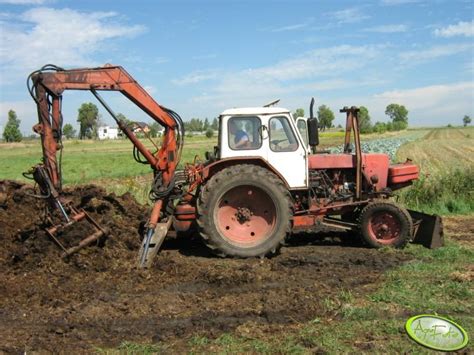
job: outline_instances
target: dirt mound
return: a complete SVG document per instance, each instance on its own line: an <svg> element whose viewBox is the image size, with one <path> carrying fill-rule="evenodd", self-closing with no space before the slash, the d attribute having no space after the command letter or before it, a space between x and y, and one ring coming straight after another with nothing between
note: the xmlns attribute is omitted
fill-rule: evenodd
<svg viewBox="0 0 474 355"><path fill-rule="evenodd" d="M61 251L44 231L45 209L43 200L34 197L35 192L31 185L24 184L12 181L0 181L0 239L4 247L0 249L0 259L3 265L18 267L21 271L47 264L64 264L58 258ZM148 211L129 194L118 196L106 193L104 189L93 185L86 185L71 189L66 189L64 195L66 199L71 200L76 207L84 209L102 226L107 228L110 232L107 238L96 244L100 247L87 248L81 253L71 258L70 262L79 266L85 263L90 266L99 267L102 263L124 258L128 259L128 252L138 250L140 239L138 228L141 221L146 219ZM85 222L75 224L58 235L58 239L67 247L77 244L82 239L93 232L93 228Z"/></svg>
<svg viewBox="0 0 474 355"><path fill-rule="evenodd" d="M34 350L48 352L89 351L94 347L115 347L125 340L146 343L162 341L182 348L193 335L219 336L223 332L239 329L254 329L255 323L269 332L320 317L335 316L326 304L348 290L355 296L367 293L375 288L384 270L404 262L407 257L397 253L385 253L365 248L344 246L339 239L340 235L328 232L315 235L308 233L295 235L276 257L269 259L222 259L213 257L197 238L167 240L152 269L147 271L134 269L140 241L137 229L139 222L147 216L147 209L136 203L131 196L114 196L95 186L86 186L67 191L67 196L113 232L102 246L92 246L82 250L67 261L58 258L59 250L47 237L41 229L41 204L31 196L31 187L13 182L0 182L0 325L0 351L21 353ZM67 237L74 239L82 231L70 232Z"/></svg>

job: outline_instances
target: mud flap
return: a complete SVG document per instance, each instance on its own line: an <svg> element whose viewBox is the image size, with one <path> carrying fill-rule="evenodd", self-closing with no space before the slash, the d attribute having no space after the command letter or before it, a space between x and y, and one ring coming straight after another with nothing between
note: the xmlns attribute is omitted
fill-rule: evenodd
<svg viewBox="0 0 474 355"><path fill-rule="evenodd" d="M158 223L154 230L149 230L152 232L151 236L146 235L143 239L138 258L138 268L150 268L164 240L171 225L172 218L169 218L169 221L164 223Z"/></svg>
<svg viewBox="0 0 474 355"><path fill-rule="evenodd" d="M420 244L428 248L432 249L442 247L444 244L444 237L442 220L440 216L436 215L429 215L417 211L409 210L408 211L413 220L414 230L413 237L411 242L415 244Z"/></svg>

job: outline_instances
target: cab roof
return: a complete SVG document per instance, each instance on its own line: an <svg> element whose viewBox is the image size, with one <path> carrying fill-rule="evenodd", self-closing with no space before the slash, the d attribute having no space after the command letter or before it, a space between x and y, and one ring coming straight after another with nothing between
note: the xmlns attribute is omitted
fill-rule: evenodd
<svg viewBox="0 0 474 355"><path fill-rule="evenodd" d="M289 110L279 107L248 107L244 108L236 108L228 109L221 113L221 116L225 116L246 115L265 115L284 114L288 114Z"/></svg>

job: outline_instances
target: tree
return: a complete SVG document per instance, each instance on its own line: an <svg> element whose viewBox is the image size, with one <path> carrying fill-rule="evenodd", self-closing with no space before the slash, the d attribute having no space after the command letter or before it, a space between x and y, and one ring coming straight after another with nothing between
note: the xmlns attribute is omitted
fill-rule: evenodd
<svg viewBox="0 0 474 355"><path fill-rule="evenodd" d="M185 127L185 129L190 131L197 132L202 132L203 130L203 126L204 124L202 120L198 118L192 118L191 121L187 122L184 123Z"/></svg>
<svg viewBox="0 0 474 355"><path fill-rule="evenodd" d="M304 117L305 115L304 109L300 108L298 108L293 114L294 119L298 118L299 117Z"/></svg>
<svg viewBox="0 0 474 355"><path fill-rule="evenodd" d="M120 113L116 113L118 114L116 115L119 120L124 122L125 123L127 127L131 128L132 126L133 121L127 118L124 114Z"/></svg>
<svg viewBox="0 0 474 355"><path fill-rule="evenodd" d="M17 118L16 112L13 110L9 110L7 123L4 130L3 134L3 138L4 138L6 142L20 142L23 138L19 128L21 121L21 120Z"/></svg>
<svg viewBox="0 0 474 355"><path fill-rule="evenodd" d="M150 129L150 133L149 133L151 137L155 138L158 136L162 129L162 126L157 122L153 122L153 123L149 125Z"/></svg>
<svg viewBox="0 0 474 355"><path fill-rule="evenodd" d="M205 134L207 138L212 138L214 135L214 130L210 128L208 128Z"/></svg>
<svg viewBox="0 0 474 355"><path fill-rule="evenodd" d="M330 108L325 105L320 105L322 106L319 106L317 114L319 122L319 126L322 131L323 131L327 128L331 128L332 126L332 121L333 121L335 117L333 112L332 112Z"/></svg>
<svg viewBox="0 0 474 355"><path fill-rule="evenodd" d="M210 127L210 124L208 118L205 118L203 126L203 131L207 131Z"/></svg>
<svg viewBox="0 0 474 355"><path fill-rule="evenodd" d="M471 118L467 115L466 114L463 118L463 124L465 128L468 124L472 123L471 122Z"/></svg>
<svg viewBox="0 0 474 355"><path fill-rule="evenodd" d="M372 127L371 120L368 109L366 107L362 106L360 108L359 115L358 113L360 132L363 133L368 133L372 132Z"/></svg>
<svg viewBox="0 0 474 355"><path fill-rule="evenodd" d="M373 127L373 131L377 133L383 133L387 131L387 127L386 123L377 121L374 125Z"/></svg>
<svg viewBox="0 0 474 355"><path fill-rule="evenodd" d="M83 103L78 110L78 116L77 120L80 124L80 129L79 138L82 139L88 138L89 139L97 136L97 124L99 117L98 109L96 105L92 103Z"/></svg>
<svg viewBox="0 0 474 355"><path fill-rule="evenodd" d="M393 104L390 104L386 107L385 114L389 116L393 123L398 122L404 122L408 125L408 110L402 105L391 103Z"/></svg>
<svg viewBox="0 0 474 355"><path fill-rule="evenodd" d="M219 129L219 122L217 118L214 118L212 122L211 127L213 130L218 131Z"/></svg>
<svg viewBox="0 0 474 355"><path fill-rule="evenodd" d="M76 135L76 131L72 125L70 124L65 124L63 128L63 135L68 139L74 138Z"/></svg>

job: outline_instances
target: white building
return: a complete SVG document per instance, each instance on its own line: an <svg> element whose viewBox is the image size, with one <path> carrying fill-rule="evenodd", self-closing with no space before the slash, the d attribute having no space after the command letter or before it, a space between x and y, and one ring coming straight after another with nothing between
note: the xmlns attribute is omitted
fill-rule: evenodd
<svg viewBox="0 0 474 355"><path fill-rule="evenodd" d="M119 130L117 127L105 126L100 126L102 127L98 127L98 137L100 140L109 139L118 139L119 137Z"/></svg>

